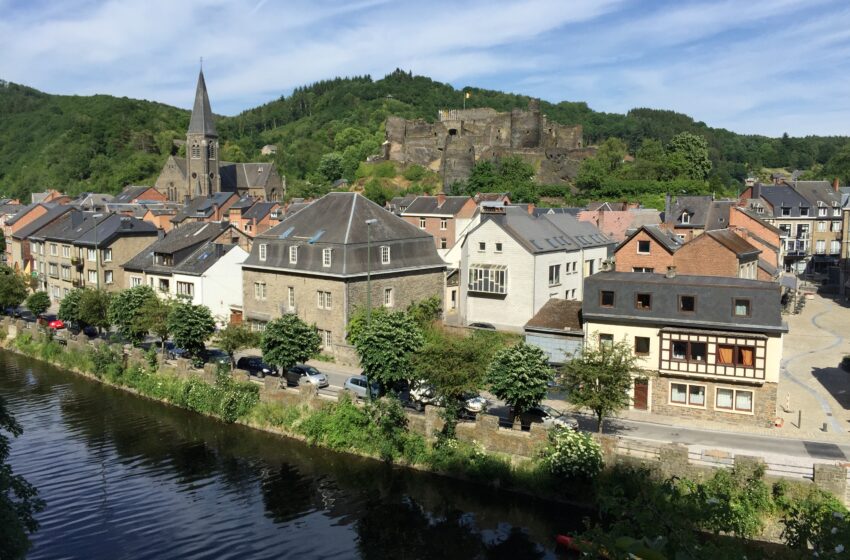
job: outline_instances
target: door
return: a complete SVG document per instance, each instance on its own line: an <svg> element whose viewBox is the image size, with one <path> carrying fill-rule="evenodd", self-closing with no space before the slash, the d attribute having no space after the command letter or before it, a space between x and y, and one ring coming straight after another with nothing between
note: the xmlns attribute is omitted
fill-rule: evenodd
<svg viewBox="0 0 850 560"><path fill-rule="evenodd" d="M633 405L635 410L648 410L648 379L635 379L634 384L634 392Z"/></svg>
<svg viewBox="0 0 850 560"><path fill-rule="evenodd" d="M242 311L232 310L231 313L230 323L234 325L242 324L243 318Z"/></svg>

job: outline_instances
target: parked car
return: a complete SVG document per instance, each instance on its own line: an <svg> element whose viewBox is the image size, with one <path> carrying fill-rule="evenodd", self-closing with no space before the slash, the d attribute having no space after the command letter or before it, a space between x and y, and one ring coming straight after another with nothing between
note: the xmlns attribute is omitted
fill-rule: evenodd
<svg viewBox="0 0 850 560"><path fill-rule="evenodd" d="M296 386L302 383L308 382L321 388L327 387L329 383L326 375L314 367L306 364L297 364L287 369L285 375L285 379L288 386Z"/></svg>
<svg viewBox="0 0 850 560"><path fill-rule="evenodd" d="M188 352L186 349L177 347L172 343L166 343L166 355L168 359L188 358Z"/></svg>
<svg viewBox="0 0 850 560"><path fill-rule="evenodd" d="M204 354L205 362L209 363L218 364L225 364L230 366L230 358L228 354L222 350L214 348L206 349Z"/></svg>
<svg viewBox="0 0 850 560"><path fill-rule="evenodd" d="M58 320L57 316L54 314L42 314L37 316L37 323L42 326L47 327L49 326L51 322Z"/></svg>
<svg viewBox="0 0 850 560"><path fill-rule="evenodd" d="M376 382L369 383L367 377L363 375L357 375L348 378L344 384L344 389L349 391L356 395L358 398L365 399L367 392L367 383L369 386L371 398L378 398L379 394L379 386Z"/></svg>
<svg viewBox="0 0 850 560"><path fill-rule="evenodd" d="M4 308L4 314L16 318L20 318L23 311L26 311L19 307L13 306Z"/></svg>
<svg viewBox="0 0 850 560"><path fill-rule="evenodd" d="M437 394L436 388L426 383L416 382L410 389L407 404L420 411L424 410L425 405L444 406L445 402L443 398ZM473 417L478 414L484 412L490 403L483 397L474 393L465 393L458 397L460 408L460 415L463 417Z"/></svg>
<svg viewBox="0 0 850 560"><path fill-rule="evenodd" d="M21 310L20 313L19 318L23 319L26 322L32 323L37 321L37 317L29 310Z"/></svg>
<svg viewBox="0 0 850 560"><path fill-rule="evenodd" d="M496 330L495 326L489 323L481 322L474 322L469 325L469 327L481 329L492 330Z"/></svg>
<svg viewBox="0 0 850 560"><path fill-rule="evenodd" d="M578 429L578 423L575 419L567 416L549 405L542 404L530 409L522 414L522 424L538 423L542 424L545 428L560 427L566 427L574 429Z"/></svg>
<svg viewBox="0 0 850 560"><path fill-rule="evenodd" d="M98 328L92 326L88 326L82 327L78 323L74 322L66 322L66 327L71 334L76 335L83 334L91 338L95 338L99 336Z"/></svg>
<svg viewBox="0 0 850 560"><path fill-rule="evenodd" d="M64 329L66 325L65 324L62 320L57 318L53 320L48 323L49 328L56 330Z"/></svg>
<svg viewBox="0 0 850 560"><path fill-rule="evenodd" d="M239 369L246 370L251 374L259 377L263 377L267 374L275 375L276 371L275 368L263 362L261 357L257 356L244 356L238 359L236 366Z"/></svg>

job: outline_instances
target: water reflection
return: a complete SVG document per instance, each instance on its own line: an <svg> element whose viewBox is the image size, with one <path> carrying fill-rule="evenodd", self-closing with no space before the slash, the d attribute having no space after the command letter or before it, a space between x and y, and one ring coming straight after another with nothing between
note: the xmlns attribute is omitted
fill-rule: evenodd
<svg viewBox="0 0 850 560"><path fill-rule="evenodd" d="M30 558L465 558L553 558L553 534L579 526L580 515L565 508L506 493L317 449L283 438L219 422L123 393L14 355L0 352L0 389L26 431L12 446L12 465L39 487L48 504Z"/></svg>

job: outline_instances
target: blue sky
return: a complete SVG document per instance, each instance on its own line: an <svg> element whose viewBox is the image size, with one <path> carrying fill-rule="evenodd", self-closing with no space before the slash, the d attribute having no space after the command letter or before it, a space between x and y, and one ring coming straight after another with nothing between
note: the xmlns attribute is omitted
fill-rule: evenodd
<svg viewBox="0 0 850 560"><path fill-rule="evenodd" d="M371 74L376 79L398 67L461 87L469 85L537 96L550 101L585 101L597 111L624 112L636 106L680 111L709 124L743 133L850 135L850 4L844 0L642 0L415 1L391 0L309 1L256 0L244 1L204 0L0 0L0 78L54 93L73 94L102 93L155 100L186 108L191 105L199 57L204 56L204 67L214 112L229 115L290 93L294 87L334 76Z"/></svg>

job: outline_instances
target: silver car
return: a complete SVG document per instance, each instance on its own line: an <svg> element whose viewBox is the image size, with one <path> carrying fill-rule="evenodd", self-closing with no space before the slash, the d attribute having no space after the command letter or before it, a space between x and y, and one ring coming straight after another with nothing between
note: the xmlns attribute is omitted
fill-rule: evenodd
<svg viewBox="0 0 850 560"><path fill-rule="evenodd" d="M531 422L540 423L546 428L559 427L567 427L575 430L578 429L578 422L573 418L566 415L550 406L543 404L530 409L524 414Z"/></svg>
<svg viewBox="0 0 850 560"><path fill-rule="evenodd" d="M296 386L303 383L310 383L321 388L328 387L329 383L326 375L314 367L306 364L297 364L288 369L285 374L285 378L288 385L292 386Z"/></svg>
<svg viewBox="0 0 850 560"><path fill-rule="evenodd" d="M344 384L344 389L349 391L356 395L358 398L365 399L366 395L368 380L366 376L362 375L357 375L348 378ZM374 399L378 398L379 394L379 388L377 383L372 382L370 387L371 391L371 397Z"/></svg>

